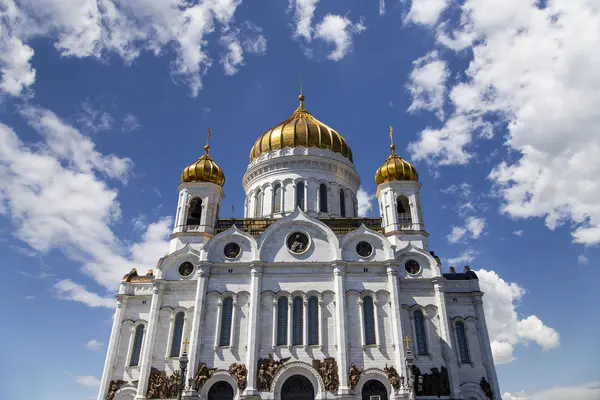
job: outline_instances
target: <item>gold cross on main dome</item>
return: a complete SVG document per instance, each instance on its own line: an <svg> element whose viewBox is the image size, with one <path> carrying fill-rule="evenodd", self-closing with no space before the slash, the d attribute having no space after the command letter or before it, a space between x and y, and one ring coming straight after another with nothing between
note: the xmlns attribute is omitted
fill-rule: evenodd
<svg viewBox="0 0 600 400"><path fill-rule="evenodd" d="M410 340L409 336L405 336L404 340L403 340L406 346L406 350L409 351L410 351L409 343L412 341Z"/></svg>
<svg viewBox="0 0 600 400"><path fill-rule="evenodd" d="M393 127L391 126L389 126L389 136L391 141L391 145L395 144L393 142Z"/></svg>
<svg viewBox="0 0 600 400"><path fill-rule="evenodd" d="M206 143L208 146L211 138L211 130L212 129L208 128L207 137L207 143Z"/></svg>

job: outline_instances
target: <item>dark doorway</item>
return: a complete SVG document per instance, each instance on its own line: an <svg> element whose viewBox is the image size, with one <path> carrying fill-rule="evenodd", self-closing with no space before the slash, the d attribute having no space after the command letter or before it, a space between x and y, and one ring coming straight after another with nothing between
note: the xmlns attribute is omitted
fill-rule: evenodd
<svg viewBox="0 0 600 400"><path fill-rule="evenodd" d="M299 375L294 375L287 379L283 385L281 392L281 400L314 400L314 389L312 384L309 379L303 376Z"/></svg>
<svg viewBox="0 0 600 400"><path fill-rule="evenodd" d="M228 383L224 381L220 381L212 385L208 393L208 400L233 400L234 396L234 392L232 386Z"/></svg>
<svg viewBox="0 0 600 400"><path fill-rule="evenodd" d="M387 400L387 391L384 385L380 381L376 380L368 380L364 385L362 389L362 400Z"/></svg>

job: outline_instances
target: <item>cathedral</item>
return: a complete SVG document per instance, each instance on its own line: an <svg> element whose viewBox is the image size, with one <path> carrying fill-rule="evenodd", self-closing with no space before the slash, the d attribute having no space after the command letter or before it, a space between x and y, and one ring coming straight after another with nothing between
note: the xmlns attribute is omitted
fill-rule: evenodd
<svg viewBox="0 0 600 400"><path fill-rule="evenodd" d="M420 197L420 185L416 168L396 153L392 138L391 153L375 173L380 218L359 217L357 196L360 180L353 162L353 153L345 137L306 111L301 93L298 107L289 118L262 134L253 145L242 184L245 191L244 218L220 218L225 173L211 157L208 143L202 156L185 168L181 176L175 221L167 254L157 262L156 268L145 273L134 269L122 277L98 400L185 399L219 400L248 399L302 400L323 399L358 399L368 400L423 399L501 400L477 275L468 266L443 272L440 259L430 250Z"/></svg>

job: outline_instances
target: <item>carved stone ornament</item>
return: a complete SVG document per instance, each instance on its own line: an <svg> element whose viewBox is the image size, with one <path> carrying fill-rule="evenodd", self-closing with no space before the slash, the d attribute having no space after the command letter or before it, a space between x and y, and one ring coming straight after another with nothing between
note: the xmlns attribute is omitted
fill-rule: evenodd
<svg viewBox="0 0 600 400"><path fill-rule="evenodd" d="M493 392L491 386L483 376L480 382L480 387L485 394L488 399L493 400Z"/></svg>
<svg viewBox="0 0 600 400"><path fill-rule="evenodd" d="M230 365L228 373L236 379L237 385L240 391L246 390L247 382L247 367L243 364L234 363Z"/></svg>
<svg viewBox="0 0 600 400"><path fill-rule="evenodd" d="M352 363L349 370L348 377L349 385L350 389L354 389L358 383L358 382L363 371L362 369L360 370L356 367L354 363Z"/></svg>
<svg viewBox="0 0 600 400"><path fill-rule="evenodd" d="M388 379L392 387L397 391L404 382L404 377L401 377L393 365L392 365L388 367L386 363L384 370L387 373Z"/></svg>
<svg viewBox="0 0 600 400"><path fill-rule="evenodd" d="M448 372L444 366L441 367L441 372L436 368L431 368L431 373L426 374L422 374L418 367L415 365L411 365L411 372L413 376L413 384L416 395L437 396L438 398L442 396L450 396L450 388Z"/></svg>
<svg viewBox="0 0 600 400"><path fill-rule="evenodd" d="M107 400L114 400L115 397L117 392L126 382L122 380L117 380L115 381L111 381L109 385L109 390L107 396Z"/></svg>
<svg viewBox="0 0 600 400"><path fill-rule="evenodd" d="M179 266L178 271L181 276L186 277L191 275L194 269L194 267L192 263L185 261L187 262L184 262Z"/></svg>
<svg viewBox="0 0 600 400"><path fill-rule="evenodd" d="M240 245L234 242L229 242L224 248L224 254L226 258L232 259L237 257L240 253L241 250Z"/></svg>
<svg viewBox="0 0 600 400"><path fill-rule="evenodd" d="M273 380L277 372L282 368L284 363L290 359L290 357L282 359L275 361L270 353L268 359L259 359L258 364L257 383L259 391L269 391Z"/></svg>
<svg viewBox="0 0 600 400"><path fill-rule="evenodd" d="M295 232L290 234L287 240L287 246L292 253L300 254L306 251L308 247L309 241L308 237L305 233L301 232Z"/></svg>
<svg viewBox="0 0 600 400"><path fill-rule="evenodd" d="M150 373L148 389L146 396L147 399L169 399L177 396L179 381L179 371L175 371L171 376L168 376L165 371L160 371L155 368L152 368Z"/></svg>
<svg viewBox="0 0 600 400"><path fill-rule="evenodd" d="M373 248L370 243L369 243L365 241L362 241L357 244L356 249L357 253L362 257L368 257L372 254L373 250Z"/></svg>
<svg viewBox="0 0 600 400"><path fill-rule="evenodd" d="M194 377L193 382L193 386L194 390L198 391L204 384L207 380L211 378L212 374L218 369L216 368L208 368L206 364L200 363L197 371Z"/></svg>
<svg viewBox="0 0 600 400"><path fill-rule="evenodd" d="M336 393L339 387L339 380L337 364L335 358L327 358L322 361L318 360L313 360L313 366L319 373L324 383L325 390L332 393Z"/></svg>

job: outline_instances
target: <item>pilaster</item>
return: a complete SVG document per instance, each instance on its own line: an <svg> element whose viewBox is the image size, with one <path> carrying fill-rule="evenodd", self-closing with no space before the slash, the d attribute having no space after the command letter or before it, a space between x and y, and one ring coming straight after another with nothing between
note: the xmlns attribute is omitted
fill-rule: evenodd
<svg viewBox="0 0 600 400"><path fill-rule="evenodd" d="M106 399L115 365L120 338L122 321L128 298L122 294L117 295L116 309L113 318L113 324L106 357L99 393L98 400L102 400Z"/></svg>
<svg viewBox="0 0 600 400"><path fill-rule="evenodd" d="M489 336L483 306L483 301L482 299L483 293L478 293L473 300L475 306L475 310L480 338L483 344L483 357L485 366L488 373L488 380L491 384L494 395L494 398L499 399L501 398L499 386L495 369Z"/></svg>
<svg viewBox="0 0 600 400"><path fill-rule="evenodd" d="M262 265L257 263L250 265L250 304L248 320L247 345L247 387L244 393L244 397L255 396L259 396L259 394L256 382L257 370L256 372L258 351L260 344L260 323L258 322L260 309L260 301L262 282Z"/></svg>
<svg viewBox="0 0 600 400"><path fill-rule="evenodd" d="M346 268L345 263L337 262L333 264L334 282L336 306L335 307L335 320L337 325L336 332L338 359L338 371L340 383L338 395L346 395L350 393L348 385L348 361L346 329L346 322L345 281Z"/></svg>
<svg viewBox="0 0 600 400"><path fill-rule="evenodd" d="M404 348L402 338L402 324L400 298L399 294L397 268L396 264L387 264L386 267L388 279L388 284L392 309L391 315L392 319L394 349L395 359L395 366L400 372L401 376L407 377L408 375L406 370Z"/></svg>

